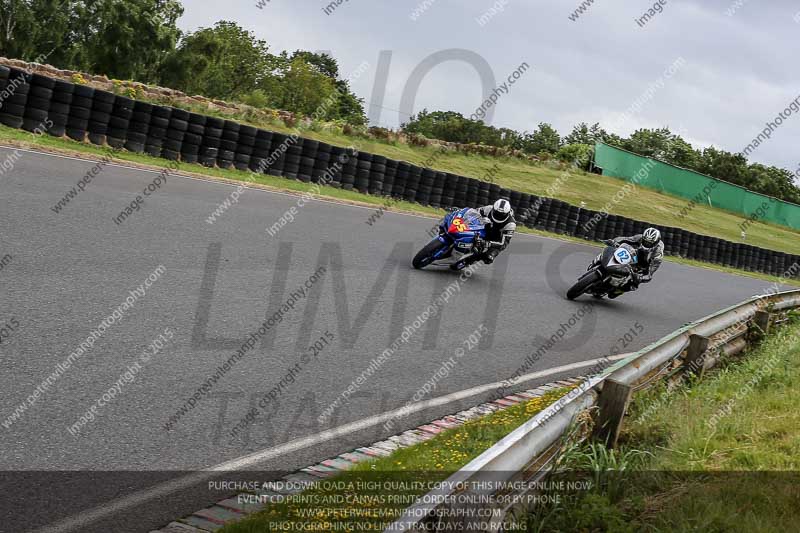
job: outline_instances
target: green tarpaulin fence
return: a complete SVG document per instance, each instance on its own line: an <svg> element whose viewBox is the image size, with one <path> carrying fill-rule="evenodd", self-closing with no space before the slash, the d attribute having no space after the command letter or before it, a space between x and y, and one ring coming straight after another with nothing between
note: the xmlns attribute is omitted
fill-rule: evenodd
<svg viewBox="0 0 800 533"><path fill-rule="evenodd" d="M760 220L800 229L800 206L750 191L746 189L696 172L644 157L598 142L595 147L595 165L602 169L602 174L624 179L635 184L687 199L686 214L690 211L693 204L707 205L727 210Z"/></svg>

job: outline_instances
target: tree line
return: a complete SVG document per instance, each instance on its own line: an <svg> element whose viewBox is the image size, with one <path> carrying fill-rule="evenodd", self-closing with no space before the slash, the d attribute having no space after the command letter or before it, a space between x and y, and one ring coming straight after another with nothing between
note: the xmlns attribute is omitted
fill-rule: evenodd
<svg viewBox="0 0 800 533"><path fill-rule="evenodd" d="M193 32L182 32L176 25L184 9L178 0L0 0L0 55L27 61L45 62L59 68L106 75L110 78L159 85L211 98L239 101L256 106L312 115L326 102L335 101L337 105L328 105L320 119L362 125L366 123L363 101L352 92L347 80L340 78L338 62L329 55L303 51L272 53L267 43L233 22L220 21L210 28L201 28Z"/></svg>

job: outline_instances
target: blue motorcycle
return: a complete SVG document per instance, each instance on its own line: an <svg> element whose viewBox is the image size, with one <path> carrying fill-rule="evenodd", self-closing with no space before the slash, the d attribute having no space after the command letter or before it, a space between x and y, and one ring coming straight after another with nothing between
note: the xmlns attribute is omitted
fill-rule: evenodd
<svg viewBox="0 0 800 533"><path fill-rule="evenodd" d="M474 245L478 239L485 239L486 233L484 219L476 209L469 208L454 210L446 215L439 225L439 235L418 252L412 262L414 268L421 269L431 265L438 265L449 266L456 270L463 269L467 264L468 259L475 255Z"/></svg>

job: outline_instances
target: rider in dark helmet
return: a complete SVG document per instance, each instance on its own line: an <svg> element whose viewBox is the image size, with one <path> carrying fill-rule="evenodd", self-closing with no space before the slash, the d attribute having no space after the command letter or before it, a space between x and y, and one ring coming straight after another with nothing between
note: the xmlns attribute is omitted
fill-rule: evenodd
<svg viewBox="0 0 800 533"><path fill-rule="evenodd" d="M629 283L621 289L625 292L634 291L638 288L640 283L649 283L652 279L653 274L657 271L663 261L664 251L664 244L661 238L661 234L659 230L655 228L647 228L642 234L629 237L620 237L605 242L610 245L619 246L623 244L627 244L633 246L637 251L638 261L633 270L633 275ZM622 293L608 296L614 298Z"/></svg>
<svg viewBox="0 0 800 533"><path fill-rule="evenodd" d="M505 199L499 199L494 204L478 208L479 213L488 221L485 223L486 239L476 239L474 247L475 254L463 262L453 265L452 269L459 270L466 265L461 263L470 264L482 259L485 264L491 264L501 252L507 248L516 230L516 223L513 210L509 201Z"/></svg>

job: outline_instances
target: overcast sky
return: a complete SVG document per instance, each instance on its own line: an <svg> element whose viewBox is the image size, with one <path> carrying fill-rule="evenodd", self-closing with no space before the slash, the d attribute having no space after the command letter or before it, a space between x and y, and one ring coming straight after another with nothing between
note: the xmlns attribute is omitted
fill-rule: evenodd
<svg viewBox="0 0 800 533"><path fill-rule="evenodd" d="M524 62L531 68L498 99L492 125L532 131L539 122L550 122L564 135L579 121L596 122L623 136L640 127L669 127L696 146L713 145L736 153L742 150L800 94L800 22L800 0L662 0L662 11L642 26L636 21L655 4L651 1L596 0L575 22L569 18L581 0L346 0L329 15L323 10L330 0L269 0L262 10L256 7L257 0L217 2L183 0L186 12L179 25L186 31L209 26L222 19L235 21L268 42L274 54L284 49L328 50L339 60L342 77L347 77L366 61L370 67L352 83L355 92L370 104L383 101L378 123L393 128L408 117L401 112L404 91L412 72L433 54L452 59L434 67L421 83L412 110L454 110L470 116L494 87L483 87L481 80L493 75L499 86ZM785 121L751 156L751 160L796 170L800 163L800 112ZM385 91L373 92L381 51L392 51ZM477 21L494 6L502 7L482 25ZM415 21L411 18L415 10L428 7ZM377 118L375 106L369 116ZM672 64L674 73L665 75Z"/></svg>

